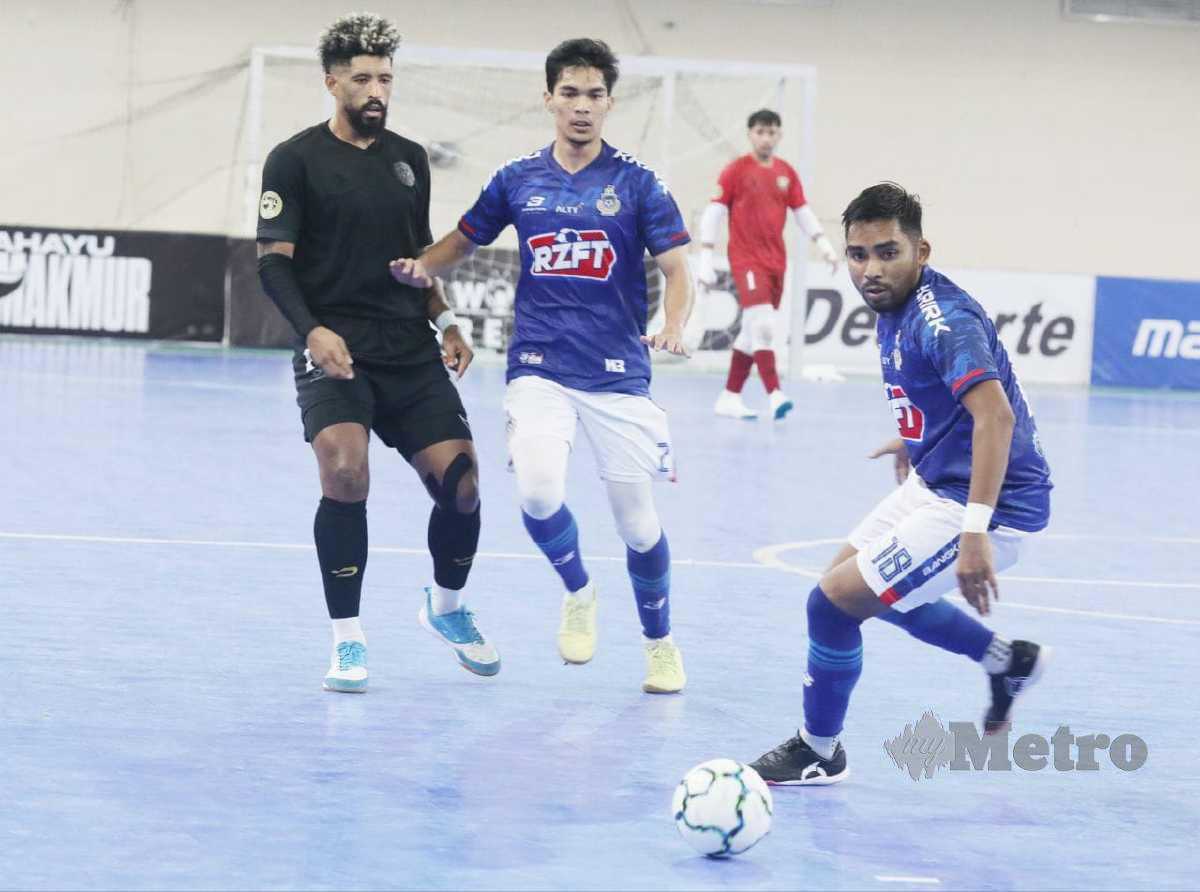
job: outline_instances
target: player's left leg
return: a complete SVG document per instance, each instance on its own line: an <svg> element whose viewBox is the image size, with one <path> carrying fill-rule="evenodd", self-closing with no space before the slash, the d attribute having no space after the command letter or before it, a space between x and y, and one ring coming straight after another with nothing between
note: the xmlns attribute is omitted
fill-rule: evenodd
<svg viewBox="0 0 1200 892"><path fill-rule="evenodd" d="M642 689L649 693L674 693L682 690L686 683L681 653L670 636L670 548L655 508L651 480L634 482L606 481L607 493L618 533L626 546L627 567L643 632L647 662L647 672Z"/></svg>
<svg viewBox="0 0 1200 892"><path fill-rule="evenodd" d="M459 664L477 675L494 675L500 671L500 657L478 629L474 613L466 608L463 593L477 547L481 523L478 490L478 465L466 412L457 391L439 360L421 366L409 367L377 378L378 401L373 430L388 445L398 450L415 471L433 501L427 531L427 540L434 568L434 584L426 588L418 617L421 625L451 648Z"/></svg>
<svg viewBox="0 0 1200 892"><path fill-rule="evenodd" d="M425 589L426 599L418 614L421 625L449 646L462 666L475 674L489 676L499 673L501 662L495 647L487 641L477 626L474 613L466 608L463 591L475 556L480 532L480 504L478 494L478 467L472 441L457 439L436 443L415 454L410 461L434 502L428 525L427 540L434 567L434 585Z"/></svg>
<svg viewBox="0 0 1200 892"><path fill-rule="evenodd" d="M666 413L647 396L571 391L583 429L591 444L601 478L605 481L617 529L627 548L627 565L644 634L647 670L642 687L647 693L673 693L682 690L686 682L681 652L670 635L670 555L668 542L655 510L651 483L656 480L674 480L674 465Z"/></svg>

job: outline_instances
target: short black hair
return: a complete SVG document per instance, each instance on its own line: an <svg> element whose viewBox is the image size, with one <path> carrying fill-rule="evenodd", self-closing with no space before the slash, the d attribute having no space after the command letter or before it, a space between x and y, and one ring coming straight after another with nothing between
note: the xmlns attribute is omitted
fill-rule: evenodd
<svg viewBox="0 0 1200 892"><path fill-rule="evenodd" d="M781 118L779 114L771 109L761 108L752 113L747 120L747 129L751 129L759 125L780 127L782 125Z"/></svg>
<svg viewBox="0 0 1200 892"><path fill-rule="evenodd" d="M572 67L586 67L598 69L602 74L608 93L612 92L619 76L618 59L605 41L587 38L576 38L561 42L548 55L545 62L546 83L548 92L553 93L563 70Z"/></svg>
<svg viewBox="0 0 1200 892"><path fill-rule="evenodd" d="M328 74L334 65L349 63L354 56L369 55L391 58L401 40L398 31L389 21L371 13L356 13L336 19L320 37L318 51L324 71Z"/></svg>
<svg viewBox="0 0 1200 892"><path fill-rule="evenodd" d="M918 195L908 192L897 183L886 181L865 189L849 203L842 215L844 234L848 235L849 228L854 223L882 220L896 220L904 232L914 238L922 238L922 207Z"/></svg>

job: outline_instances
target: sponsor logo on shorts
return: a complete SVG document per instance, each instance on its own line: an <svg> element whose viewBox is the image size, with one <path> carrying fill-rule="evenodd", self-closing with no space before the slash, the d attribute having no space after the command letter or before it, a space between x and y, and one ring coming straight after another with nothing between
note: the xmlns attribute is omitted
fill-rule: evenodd
<svg viewBox="0 0 1200 892"><path fill-rule="evenodd" d="M560 277L586 279L596 281L607 281L616 262L616 254L605 230L578 230L565 228L556 232L544 233L527 238L527 243L532 253L532 264L530 272L536 277Z"/></svg>
<svg viewBox="0 0 1200 892"><path fill-rule="evenodd" d="M605 371L612 373L626 373L625 361L622 359L605 358Z"/></svg>
<svg viewBox="0 0 1200 892"><path fill-rule="evenodd" d="M534 351L523 351L519 353L518 359L521 364L534 365L542 365L544 361L544 357L542 353Z"/></svg>

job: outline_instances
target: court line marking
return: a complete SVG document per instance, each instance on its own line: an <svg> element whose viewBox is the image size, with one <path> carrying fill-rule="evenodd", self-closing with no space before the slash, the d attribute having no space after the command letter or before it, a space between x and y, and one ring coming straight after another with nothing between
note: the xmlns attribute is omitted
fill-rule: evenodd
<svg viewBox="0 0 1200 892"><path fill-rule="evenodd" d="M47 534L0 531L0 540L50 541L103 544L129 544L249 548L311 551L313 544L223 540L181 539L150 537L123 537L70 534ZM777 556L781 552L815 546L845 543L843 537L799 541L760 548L754 552L756 562L716 561L689 559L673 559L671 565L724 568L774 570L819 579L824 571L790 565ZM1005 600L1003 605L1014 608L1049 613L1174 625L1200 626L1200 620L1146 616L1022 603ZM1005 580L1051 584L1102 585L1166 588L1200 589L1200 584L1136 582L1121 582L1109 580L1064 579L1052 577L1021 577L1004 575ZM495 559L543 561L544 555L524 552L478 552L477 557ZM427 556L427 549L389 546L372 546L372 552L418 556ZM626 557L590 555L587 560L625 563ZM959 597L951 596L951 600L964 601Z"/></svg>
<svg viewBox="0 0 1200 892"><path fill-rule="evenodd" d="M875 879L881 882L918 882L927 886L942 886L942 881L934 876L898 876L876 875Z"/></svg>
<svg viewBox="0 0 1200 892"><path fill-rule="evenodd" d="M908 883L932 885L940 885L941 879L934 877L898 876L884 875L876 875L875 879L880 882Z"/></svg>

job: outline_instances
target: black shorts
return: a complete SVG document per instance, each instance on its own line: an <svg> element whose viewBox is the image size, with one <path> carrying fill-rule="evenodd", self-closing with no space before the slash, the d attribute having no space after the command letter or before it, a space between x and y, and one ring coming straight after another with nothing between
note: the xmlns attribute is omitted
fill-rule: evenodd
<svg viewBox="0 0 1200 892"><path fill-rule="evenodd" d="M411 365L388 366L355 361L353 379L331 379L321 369L310 364L302 352L297 351L293 360L298 404L301 410L305 441L310 443L322 429L337 423L356 422L373 431L387 446L398 449L406 460L428 446L447 440L472 439L466 413L457 390L441 360Z"/></svg>

